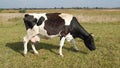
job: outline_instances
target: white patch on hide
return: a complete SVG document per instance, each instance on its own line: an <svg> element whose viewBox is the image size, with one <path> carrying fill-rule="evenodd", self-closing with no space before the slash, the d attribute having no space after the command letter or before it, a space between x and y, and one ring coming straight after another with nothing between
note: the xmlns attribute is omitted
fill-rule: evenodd
<svg viewBox="0 0 120 68"><path fill-rule="evenodd" d="M73 38L73 37L70 33L65 36L67 37L65 37L68 42L70 42Z"/></svg>
<svg viewBox="0 0 120 68"><path fill-rule="evenodd" d="M29 15L35 16L33 17L37 19L37 21L39 21L40 17L44 17L45 19L46 20L47 20L46 13L30 13Z"/></svg>
<svg viewBox="0 0 120 68"><path fill-rule="evenodd" d="M73 15L63 13L59 15L61 18L65 20L65 25L70 25L71 21L73 17Z"/></svg>
<svg viewBox="0 0 120 68"><path fill-rule="evenodd" d="M27 34L28 38L30 36L32 36L32 37L38 34L39 33L39 29L37 25L33 25L35 26L31 29L29 29L27 30Z"/></svg>

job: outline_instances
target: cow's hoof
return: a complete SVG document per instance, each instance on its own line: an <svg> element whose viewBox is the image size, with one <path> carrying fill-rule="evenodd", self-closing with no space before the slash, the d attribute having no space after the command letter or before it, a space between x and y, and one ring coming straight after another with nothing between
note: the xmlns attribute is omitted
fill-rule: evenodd
<svg viewBox="0 0 120 68"><path fill-rule="evenodd" d="M38 56L40 54L37 53L33 53Z"/></svg>
<svg viewBox="0 0 120 68"><path fill-rule="evenodd" d="M27 55L23 53L21 54L25 57Z"/></svg>
<svg viewBox="0 0 120 68"><path fill-rule="evenodd" d="M79 49L75 49L72 51L79 52Z"/></svg>
<svg viewBox="0 0 120 68"><path fill-rule="evenodd" d="M38 52L36 51L35 50L34 54L38 55Z"/></svg>
<svg viewBox="0 0 120 68"><path fill-rule="evenodd" d="M64 57L64 55L59 55L62 57Z"/></svg>

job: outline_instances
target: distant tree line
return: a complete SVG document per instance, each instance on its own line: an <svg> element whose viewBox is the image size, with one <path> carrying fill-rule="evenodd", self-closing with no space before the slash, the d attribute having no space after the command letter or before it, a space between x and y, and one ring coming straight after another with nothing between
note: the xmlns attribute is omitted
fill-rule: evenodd
<svg viewBox="0 0 120 68"><path fill-rule="evenodd" d="M61 7L59 8L55 7L52 9L120 9L120 7L111 8L99 7L73 7L67 8Z"/></svg>
<svg viewBox="0 0 120 68"><path fill-rule="evenodd" d="M22 10L27 9L32 10L37 9L35 10L39 9L37 10L42 9L120 9L120 7L111 8L99 7L67 7L69 8L63 7L55 7L51 8L0 8L0 10L6 9L7 10L13 9L14 10Z"/></svg>
<svg viewBox="0 0 120 68"><path fill-rule="evenodd" d="M68 7L70 8L62 7L55 7L53 8L0 8L0 12L3 10L19 10L19 13L25 13L27 9L28 10L40 10L43 9L41 10L52 9L120 9L120 7L110 8L98 7L91 7L93 8L89 7Z"/></svg>

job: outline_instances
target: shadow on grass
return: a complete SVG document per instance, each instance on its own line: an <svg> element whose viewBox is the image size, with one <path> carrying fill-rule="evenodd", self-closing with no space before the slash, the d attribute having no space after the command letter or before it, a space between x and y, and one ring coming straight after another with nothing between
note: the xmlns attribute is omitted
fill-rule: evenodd
<svg viewBox="0 0 120 68"><path fill-rule="evenodd" d="M40 43L36 43L35 46L37 50L44 49L46 49L52 52L53 53L58 55L58 51L57 53L51 49L59 49L59 46L57 45L50 44L41 42ZM8 43L7 42L6 47L8 47L17 52L21 54L22 56L23 54L23 42L16 42L12 43ZM69 51L74 51L77 52L71 47L72 48L67 48L63 46L63 49L67 49ZM32 50L31 47L30 43L29 45L28 43L28 51L31 50ZM77 51L84 54L87 54L87 52L81 51Z"/></svg>

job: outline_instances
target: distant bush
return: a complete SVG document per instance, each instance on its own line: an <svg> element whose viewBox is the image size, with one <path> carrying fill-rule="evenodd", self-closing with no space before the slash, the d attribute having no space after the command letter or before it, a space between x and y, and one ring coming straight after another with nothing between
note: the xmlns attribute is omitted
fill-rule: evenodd
<svg viewBox="0 0 120 68"><path fill-rule="evenodd" d="M19 9L19 13L26 13L26 10L24 9Z"/></svg>
<svg viewBox="0 0 120 68"><path fill-rule="evenodd" d="M4 11L2 10L4 9L0 9L0 12Z"/></svg>

